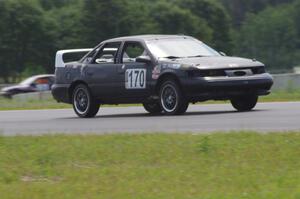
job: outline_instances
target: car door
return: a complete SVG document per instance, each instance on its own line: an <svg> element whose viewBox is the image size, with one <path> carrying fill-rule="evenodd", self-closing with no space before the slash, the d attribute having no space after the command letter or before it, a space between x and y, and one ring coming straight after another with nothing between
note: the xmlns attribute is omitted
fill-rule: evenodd
<svg viewBox="0 0 300 199"><path fill-rule="evenodd" d="M147 51L140 42L125 42L123 46L122 52L120 54L120 59L121 64L118 68L118 74L119 76L118 81L120 82L119 87L120 96L126 101L131 102L136 102L140 101L143 97L149 96L150 91L148 82L151 77L151 63L145 63L137 62L136 59L141 56L146 56L148 55Z"/></svg>
<svg viewBox="0 0 300 199"><path fill-rule="evenodd" d="M116 59L121 42L116 42L112 43L108 43L99 48L97 53L92 59L89 64L84 67L84 71L86 78L86 80L94 96L105 101L118 97L116 92L117 86L117 66L121 64L116 64Z"/></svg>

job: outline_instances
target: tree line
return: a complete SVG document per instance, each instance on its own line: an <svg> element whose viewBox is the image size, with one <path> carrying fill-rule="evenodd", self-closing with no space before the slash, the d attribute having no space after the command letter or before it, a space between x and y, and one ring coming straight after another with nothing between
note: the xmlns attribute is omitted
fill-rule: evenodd
<svg viewBox="0 0 300 199"><path fill-rule="evenodd" d="M13 77L25 76L44 72L53 73L55 52L60 49L93 47L102 41L109 38L128 35L147 34L184 34L194 36L218 50L234 56L241 56L258 59L264 62L270 70L287 70L300 63L300 0L173 0L132 0L128 1L122 0L0 0L0 78L7 82Z"/></svg>

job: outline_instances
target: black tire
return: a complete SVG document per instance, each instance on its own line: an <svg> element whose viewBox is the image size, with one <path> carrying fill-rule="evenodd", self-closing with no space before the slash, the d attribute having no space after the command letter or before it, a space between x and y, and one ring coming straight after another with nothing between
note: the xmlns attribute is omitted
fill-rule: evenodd
<svg viewBox="0 0 300 199"><path fill-rule="evenodd" d="M158 114L162 112L162 109L159 103L157 102L153 102L155 103L143 103L143 106L145 110L151 114Z"/></svg>
<svg viewBox="0 0 300 199"><path fill-rule="evenodd" d="M168 81L163 82L160 88L159 96L160 98L160 104L163 111L166 115L180 115L185 113L188 107L189 103L186 99L182 91L179 86L175 81L171 80L166 80Z"/></svg>
<svg viewBox="0 0 300 199"><path fill-rule="evenodd" d="M7 99L12 99L12 95L10 94L3 94L2 96Z"/></svg>
<svg viewBox="0 0 300 199"><path fill-rule="evenodd" d="M247 111L251 111L256 105L258 100L258 96L241 96L231 99L231 103L234 108L238 111L242 112Z"/></svg>
<svg viewBox="0 0 300 199"><path fill-rule="evenodd" d="M79 117L84 118L89 118L93 117L98 113L100 106L93 97L87 86L83 84L78 84L80 85L76 86L73 92L72 99L73 108L75 112Z"/></svg>

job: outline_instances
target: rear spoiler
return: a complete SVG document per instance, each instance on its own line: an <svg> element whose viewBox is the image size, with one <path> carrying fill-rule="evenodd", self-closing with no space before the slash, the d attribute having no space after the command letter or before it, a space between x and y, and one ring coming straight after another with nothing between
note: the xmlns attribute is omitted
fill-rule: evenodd
<svg viewBox="0 0 300 199"><path fill-rule="evenodd" d="M77 49L63 50L57 51L55 61L55 65L56 69L58 67L65 67L65 63L63 59L63 55L66 54L77 53L81 53L85 52L87 53L93 50L92 48L88 48L86 49Z"/></svg>

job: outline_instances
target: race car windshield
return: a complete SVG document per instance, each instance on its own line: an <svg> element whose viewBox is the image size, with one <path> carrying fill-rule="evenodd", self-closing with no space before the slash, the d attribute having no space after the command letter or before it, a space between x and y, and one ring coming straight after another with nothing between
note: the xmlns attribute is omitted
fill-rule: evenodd
<svg viewBox="0 0 300 199"><path fill-rule="evenodd" d="M202 57L213 56L221 56L218 52L201 42L197 40L191 39L165 39L167 40L162 40L148 41L147 45L152 54L158 58L168 58L172 59L181 58Z"/></svg>
<svg viewBox="0 0 300 199"><path fill-rule="evenodd" d="M20 81L20 85L29 85L35 81L33 80L37 79L35 77L31 77L29 78L28 78L24 80L21 82Z"/></svg>

